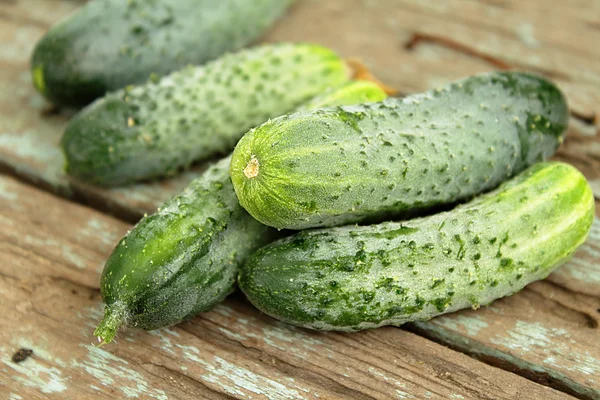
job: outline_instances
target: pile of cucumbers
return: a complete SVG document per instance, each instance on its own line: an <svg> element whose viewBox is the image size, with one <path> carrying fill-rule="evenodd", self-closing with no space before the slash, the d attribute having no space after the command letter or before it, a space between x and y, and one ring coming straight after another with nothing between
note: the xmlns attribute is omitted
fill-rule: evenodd
<svg viewBox="0 0 600 400"><path fill-rule="evenodd" d="M350 331L422 320L468 307L475 308L519 291L529 283L544 278L569 259L587 237L594 217L594 195L582 174L569 164L547 161L563 142L569 115L565 97L554 84L538 76L520 72L495 72L466 78L422 94L390 99L376 82L352 79L352 67L330 49L310 44L270 44L233 52L261 34L293 1L198 0L192 9L189 1L96 0L52 29L40 42L33 55L32 70L35 86L52 101L64 105L88 104L69 122L61 142L69 175L92 184L111 186L170 176L200 160L224 156L184 190L141 221L118 243L107 261L100 283L106 314L94 333L102 343L110 343L123 325L150 330L170 326L214 307L238 286L259 310L281 320L310 329Z"/></svg>

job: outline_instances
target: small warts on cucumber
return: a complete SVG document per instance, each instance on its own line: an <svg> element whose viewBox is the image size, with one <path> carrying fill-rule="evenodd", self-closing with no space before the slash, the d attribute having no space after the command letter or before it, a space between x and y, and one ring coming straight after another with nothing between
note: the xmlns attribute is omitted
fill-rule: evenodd
<svg viewBox="0 0 600 400"><path fill-rule="evenodd" d="M109 258L102 273L101 292L106 305L104 318L95 331L101 345L111 342L121 324L150 330L171 325L200 312L209 310L233 289L239 264L258 248L280 236L276 231L258 222L243 210L236 197L229 175L230 157L226 157L212 166L200 177L191 182L182 193L159 207L156 214L146 215L121 241ZM309 109L330 105L353 104L368 98L381 100L387 96L373 83L351 81L341 86L327 90L301 107ZM135 125L135 119L127 119L127 125Z"/></svg>
<svg viewBox="0 0 600 400"><path fill-rule="evenodd" d="M561 163L539 163L498 188L450 211L402 222L390 222L366 226L350 226L304 231L268 245L252 256L242 269L238 280L241 289L255 306L267 314L289 323L313 329L351 331L432 318L437 315L469 307L475 308L518 291L530 282L544 278L557 267L567 261L588 235L594 216L594 200L592 192L583 175L572 166Z"/></svg>
<svg viewBox="0 0 600 400"><path fill-rule="evenodd" d="M382 102L301 112L275 118L246 133L238 143L233 155L231 173L235 189L242 206L262 223L281 229L302 229L381 221L386 219L403 218L441 206L458 202L493 188L530 165L550 157L562 142L568 119L566 100L556 86L542 78L524 73L511 72L483 74L452 83L441 89ZM245 174L251 155L260 160L260 175L251 179Z"/></svg>
<svg viewBox="0 0 600 400"><path fill-rule="evenodd" d="M169 0L153 1L100 0L90 1L64 20L52 27L36 45L31 60L34 82L39 91L57 105L82 106L110 91L116 90L131 84L139 84L153 75L159 77L188 65L200 65L216 58L229 51L234 51L244 47L259 37L292 4L294 0L220 0Z"/></svg>
<svg viewBox="0 0 600 400"><path fill-rule="evenodd" d="M203 66L188 67L157 80L108 94L78 113L67 125L61 143L67 163L67 173L86 182L107 186L121 185L137 181L172 175L198 161L219 153L230 151L245 131L269 119L290 111L331 87L337 87L349 81L349 72L344 61L329 49L317 45L281 43L261 46L226 55Z"/></svg>

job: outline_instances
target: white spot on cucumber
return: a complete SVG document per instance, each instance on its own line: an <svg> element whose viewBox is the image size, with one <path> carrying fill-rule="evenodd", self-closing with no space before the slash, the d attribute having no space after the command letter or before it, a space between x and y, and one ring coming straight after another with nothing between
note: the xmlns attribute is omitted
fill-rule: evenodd
<svg viewBox="0 0 600 400"><path fill-rule="evenodd" d="M250 160L247 165L243 171L244 175L249 179L252 179L258 176L259 172L259 169L260 165L258 160L255 155L252 155Z"/></svg>

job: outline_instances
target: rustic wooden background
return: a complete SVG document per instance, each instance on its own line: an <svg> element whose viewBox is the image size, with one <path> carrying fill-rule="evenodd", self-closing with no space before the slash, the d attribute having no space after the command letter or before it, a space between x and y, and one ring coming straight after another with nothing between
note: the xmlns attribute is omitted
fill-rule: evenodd
<svg viewBox="0 0 600 400"><path fill-rule="evenodd" d="M52 24L85 2L81 0L0 0L0 281L0 398L16 399L151 398L160 399L211 398L328 399L411 398L558 399L563 398L600 399L600 221L595 219L591 236L572 261L543 281L532 284L520 293L475 311L470 310L399 328L391 327L351 334L319 333L293 328L260 314L237 294L214 310L173 328L153 332L125 331L115 343L102 348L93 347L92 331L102 313L98 284L103 262L118 240L144 212L150 212L202 171L203 165L170 181L109 190L96 189L69 180L62 172L63 159L57 144L71 111L53 109L32 88L27 60L35 43ZM600 1L574 0L557 2L505 0L300 0L266 37L265 41L312 41L332 47L342 55L361 59L381 80L405 93L422 91L463 76L495 69L516 68L538 72L558 82L569 98L572 116L569 134L557 157L580 168L591 182L596 198L600 200L600 55Z"/></svg>

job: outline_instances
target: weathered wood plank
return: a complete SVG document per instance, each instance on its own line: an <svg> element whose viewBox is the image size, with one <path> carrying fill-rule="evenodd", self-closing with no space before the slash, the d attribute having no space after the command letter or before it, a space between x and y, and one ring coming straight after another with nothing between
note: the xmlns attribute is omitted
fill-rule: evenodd
<svg viewBox="0 0 600 400"><path fill-rule="evenodd" d="M564 87L575 113L589 119L600 113L600 61L593 45L600 40L600 29L594 29L598 17L568 6L547 7L544 2L503 2L481 3L456 0L442 4L409 0L395 1L331 0L327 1L301 0L291 11L266 37L266 41L313 41L330 46L346 57L360 57L384 81L406 93L425 90L462 76L489 70L494 67L486 61L435 43L423 43L410 50L403 48L415 33L443 35L486 54L526 68L541 69L549 74ZM35 43L48 27L83 3L79 1L53 0L18 0L3 6L0 21L0 42L4 44L0 57L0 85L4 90L0 92L0 166L46 188L90 202L98 207L111 209L131 219L152 211L201 172L202 167L169 180L110 190L94 188L69 180L63 173L63 157L57 145L70 112L48 113L48 106L32 87L28 65L29 56ZM571 136L567 141L563 153L577 157L581 149L592 158L600 159L600 144L596 136L598 126L579 123L577 128L588 132L570 149ZM556 21L560 21L561 30L555 29ZM305 21L314 21L308 27Z"/></svg>
<svg viewBox="0 0 600 400"><path fill-rule="evenodd" d="M569 396L472 359L404 330L388 328L354 334L318 333L294 328L262 315L239 297L228 300L213 311L173 328L154 332L128 331L120 335L118 343L102 348L93 347L92 329L101 316L101 300L97 289L100 267L115 241L129 227L123 222L24 185L11 178L0 177L0 314L0 381L6 385L5 393L13 393L24 398L106 398L123 397L169 399L196 397L213 399L222 397L288 399L337 398L485 398L492 399L538 398L557 399ZM10 359L19 348L34 350L32 356L18 364Z"/></svg>
<svg viewBox="0 0 600 400"><path fill-rule="evenodd" d="M415 34L420 33L447 38L521 69L527 69L546 74L562 85L568 96L572 107L580 115L592 116L600 111L600 57L594 49L600 38L600 30L591 29L579 19L569 16L564 10L576 7L549 7L542 1L526 2L532 6L512 9L518 2L512 2L505 9L481 2L455 0L448 2L424 2L416 0L343 1L335 0L324 2L316 0L304 0L268 35L267 40L298 40L315 41L331 47L348 57L360 57L385 82L406 92L422 91L460 77L494 69L493 64L435 43L425 43L411 50L403 48ZM308 30L304 21L314 21ZM557 43L558 37L566 39ZM593 18L589 12L587 19Z"/></svg>

